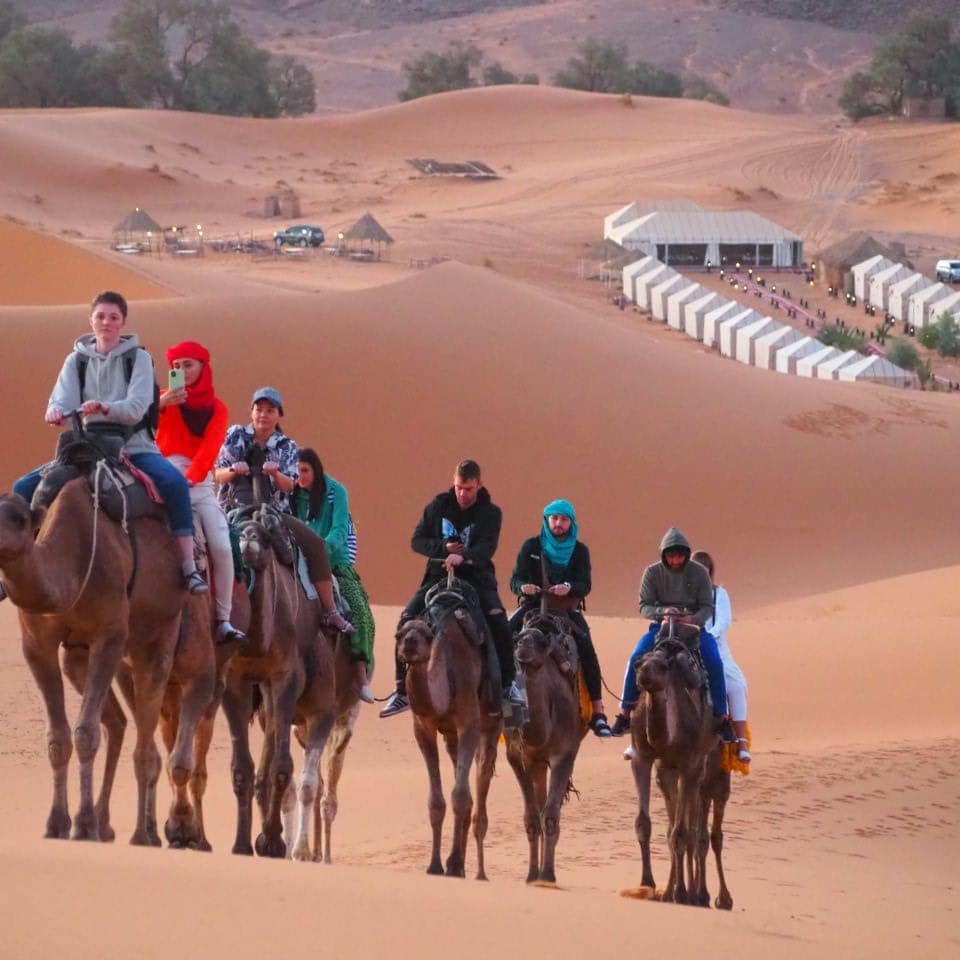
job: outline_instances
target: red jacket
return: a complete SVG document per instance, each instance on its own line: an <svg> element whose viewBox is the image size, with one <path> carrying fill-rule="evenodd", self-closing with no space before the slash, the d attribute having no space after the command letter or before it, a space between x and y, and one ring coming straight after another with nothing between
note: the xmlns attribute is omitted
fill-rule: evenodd
<svg viewBox="0 0 960 960"><path fill-rule="evenodd" d="M228 409L223 402L215 398L213 415L201 437L189 431L178 406L169 406L161 410L156 438L159 449L165 457L176 454L188 457L192 460L185 477L194 484L203 482L213 467L226 435L229 417Z"/></svg>

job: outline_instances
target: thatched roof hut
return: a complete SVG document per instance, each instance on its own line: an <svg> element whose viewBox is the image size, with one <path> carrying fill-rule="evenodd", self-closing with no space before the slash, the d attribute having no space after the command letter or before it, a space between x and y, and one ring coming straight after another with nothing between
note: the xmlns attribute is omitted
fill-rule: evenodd
<svg viewBox="0 0 960 960"><path fill-rule="evenodd" d="M138 233L145 234L150 233L161 234L163 229L147 212L138 207L133 210L114 228L114 232L126 234Z"/></svg>
<svg viewBox="0 0 960 960"><path fill-rule="evenodd" d="M368 211L352 226L344 234L344 238L351 241L370 242L375 242L379 244L391 244L395 242L391 236Z"/></svg>
<svg viewBox="0 0 960 960"><path fill-rule="evenodd" d="M818 271L821 281L832 287L842 289L848 292L853 292L853 280L851 268L875 256L882 256L893 262L901 263L912 268L912 264L906 259L904 246L900 243L886 244L863 232L855 232L824 249L816 258Z"/></svg>

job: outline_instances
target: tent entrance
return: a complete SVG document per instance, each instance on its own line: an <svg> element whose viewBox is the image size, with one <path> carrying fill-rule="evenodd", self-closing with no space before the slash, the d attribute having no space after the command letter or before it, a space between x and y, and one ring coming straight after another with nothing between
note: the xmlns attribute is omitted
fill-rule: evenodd
<svg viewBox="0 0 960 960"><path fill-rule="evenodd" d="M664 264L680 266L704 266L706 262L708 244L693 243L689 244L657 244L657 259Z"/></svg>

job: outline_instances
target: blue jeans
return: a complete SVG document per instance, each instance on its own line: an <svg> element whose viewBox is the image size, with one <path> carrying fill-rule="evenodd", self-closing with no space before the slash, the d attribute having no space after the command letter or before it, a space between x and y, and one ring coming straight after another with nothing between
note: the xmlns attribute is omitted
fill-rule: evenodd
<svg viewBox="0 0 960 960"><path fill-rule="evenodd" d="M182 473L159 453L141 453L131 455L130 459L135 465L152 479L164 501L171 529L175 536L192 536L194 532L193 515L188 484ZM41 467L18 479L14 485L14 492L20 495L30 503L41 478Z"/></svg>
<svg viewBox="0 0 960 960"><path fill-rule="evenodd" d="M707 674L714 713L719 716L725 716L727 712L726 690L723 666L715 638L701 627L699 641L701 654ZM625 677L621 710L631 710L639 700L639 690L636 677L635 665L641 657L652 650L661 625L653 621L646 634L641 638L629 659Z"/></svg>

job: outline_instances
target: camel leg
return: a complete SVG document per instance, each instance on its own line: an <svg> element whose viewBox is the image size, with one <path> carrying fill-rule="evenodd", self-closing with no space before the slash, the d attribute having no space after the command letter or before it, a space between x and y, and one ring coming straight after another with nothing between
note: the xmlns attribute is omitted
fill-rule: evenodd
<svg viewBox="0 0 960 960"><path fill-rule="evenodd" d="M473 808L473 800L470 787L470 774L479 743L479 729L477 726L459 731L455 769L455 781L451 793L451 804L454 816L453 844L446 862L445 872L447 876L464 877L466 849Z"/></svg>
<svg viewBox="0 0 960 960"><path fill-rule="evenodd" d="M474 810L473 827L477 850L478 864L476 879L486 880L484 853L484 841L488 828L487 799L495 768L500 730L499 726L482 736L476 755L476 788L477 796Z"/></svg>
<svg viewBox="0 0 960 960"><path fill-rule="evenodd" d="M419 748L426 764L430 785L428 801L428 810L432 833L432 847L430 864L427 869L427 874L440 875L444 874L440 855L442 827L446 809L446 803L443 796L439 762L439 753L436 729L427 727L415 718L414 731Z"/></svg>
<svg viewBox="0 0 960 960"><path fill-rule="evenodd" d="M290 840L297 834L297 790L295 781L291 780L285 792L281 802L281 814L283 826L283 834L286 846L286 859L293 859L294 845Z"/></svg>
<svg viewBox="0 0 960 960"><path fill-rule="evenodd" d="M101 787L96 803L99 836L102 842L113 842L115 833L110 823L109 804L127 722L126 717L119 702L111 688L105 700L101 720L106 736L106 753ZM82 694L87 678L88 651L86 647L65 647L63 661L63 670L78 693Z"/></svg>
<svg viewBox="0 0 960 960"><path fill-rule="evenodd" d="M45 838L68 839L72 824L69 811L67 785L68 769L73 747L66 715L62 676L59 663L57 643L42 646L25 633L22 643L23 654L43 698L48 718L47 751L53 774L53 799L45 830Z"/></svg>
<svg viewBox="0 0 960 960"><path fill-rule="evenodd" d="M691 824L695 816L694 812L699 786L699 776L687 771L679 776L677 786L676 813L671 831L670 840L672 855L672 871L675 883L673 891L673 899L675 903L688 904L689 898L685 878L684 863L687 846L691 841Z"/></svg>
<svg viewBox="0 0 960 960"><path fill-rule="evenodd" d="M539 878L539 863L541 824L539 812L536 805L532 780L524 764L522 749L512 737L507 744L507 758L519 783L524 803L524 825L528 840L529 850L529 861L526 882L531 883Z"/></svg>
<svg viewBox="0 0 960 960"><path fill-rule="evenodd" d="M282 688L274 692L272 715L272 761L270 765L269 789L266 818L263 823L262 830L255 843L256 852L261 856L283 858L287 852L283 837L281 809L283 796L292 778L293 768L290 739L297 698L302 687L302 678L298 673L288 679Z"/></svg>
<svg viewBox="0 0 960 960"><path fill-rule="evenodd" d="M172 750L177 738L178 731L182 689L179 683L171 681L165 691L160 713L159 724L161 737L167 757L166 771L172 795L168 816L164 828L165 835L170 846L176 848L186 847L189 841L193 818L193 811L186 783L177 781L171 761Z"/></svg>
<svg viewBox="0 0 960 960"><path fill-rule="evenodd" d="M360 705L359 701L350 708L345 717L341 717L335 725L333 735L328 747L328 758L326 782L325 788L322 778L319 789L322 799L320 805L323 827L323 843L322 852L323 862L329 865L332 861L331 837L333 824L338 811L338 786L342 774L347 748L352 739L354 728L359 715ZM320 855L320 835L318 831L317 836L317 860Z"/></svg>
<svg viewBox="0 0 960 960"><path fill-rule="evenodd" d="M543 813L546 805L548 789L549 768L546 760L541 757L529 761L530 774L533 787L534 801L534 810L538 823L538 870L536 880L540 878L545 856L545 833Z"/></svg>
<svg viewBox="0 0 960 960"><path fill-rule="evenodd" d="M555 852L559 837L559 828L561 807L571 780L576 758L576 749L564 755L552 765L549 790L543 810L542 818L544 841L544 847L539 880L555 884Z"/></svg>
<svg viewBox="0 0 960 960"><path fill-rule="evenodd" d="M219 696L215 695L214 700L205 712L198 725L195 741L195 757L193 774L190 783L190 790L195 814L197 838L195 849L208 852L213 849L206 835L203 817L203 801L208 781L207 758L213 735L215 719L219 704Z"/></svg>
<svg viewBox="0 0 960 960"><path fill-rule="evenodd" d="M695 856L691 878L691 902L698 906L709 907L710 903L706 874L706 862L710 844L708 830L711 799L708 793L701 788L696 805L696 821L690 846L691 852L695 846Z"/></svg>
<svg viewBox="0 0 960 960"><path fill-rule="evenodd" d="M74 745L80 769L80 805L74 820L72 838L79 840L99 840L99 820L93 790L94 765L101 738L100 728L106 699L127 642L126 626L120 626L91 645L87 662L87 673L78 721L74 730Z"/></svg>
<svg viewBox="0 0 960 960"><path fill-rule="evenodd" d="M310 820L319 795L320 765L323 751L329 739L335 719L332 710L322 712L311 717L303 735L305 757L299 792L299 825L295 851L293 855L295 859L308 861L312 859L310 844Z"/></svg>
<svg viewBox="0 0 960 960"><path fill-rule="evenodd" d="M722 828L729 789L729 773L726 774L728 782L725 796L715 797L713 803L713 821L710 835L711 845L714 853L718 875L720 889L714 905L719 909L731 910L733 905L733 899L727 887L722 862L723 834Z"/></svg>
<svg viewBox="0 0 960 960"><path fill-rule="evenodd" d="M678 864L676 859L674 842L676 829L680 814L678 810L678 781L676 772L672 770L667 770L660 764L657 768L657 781L663 794L668 820L667 834L670 853L670 873L662 898L665 902L675 902L678 882L682 882L682 861Z"/></svg>
<svg viewBox="0 0 960 960"><path fill-rule="evenodd" d="M649 814L651 793L651 762L645 759L634 743L634 756L631 761L631 767L637 789L639 807L635 825L635 832L641 849L642 863L642 874L641 885L655 890L650 849L651 823Z"/></svg>
<svg viewBox="0 0 960 960"><path fill-rule="evenodd" d="M223 695L223 708L230 729L232 744L231 772L234 792L237 799L237 825L235 841L232 850L234 854L253 855L253 847L251 842L253 789L254 785L254 763L250 752L248 727L252 711L252 683L240 681L236 685L236 690L228 684Z"/></svg>

